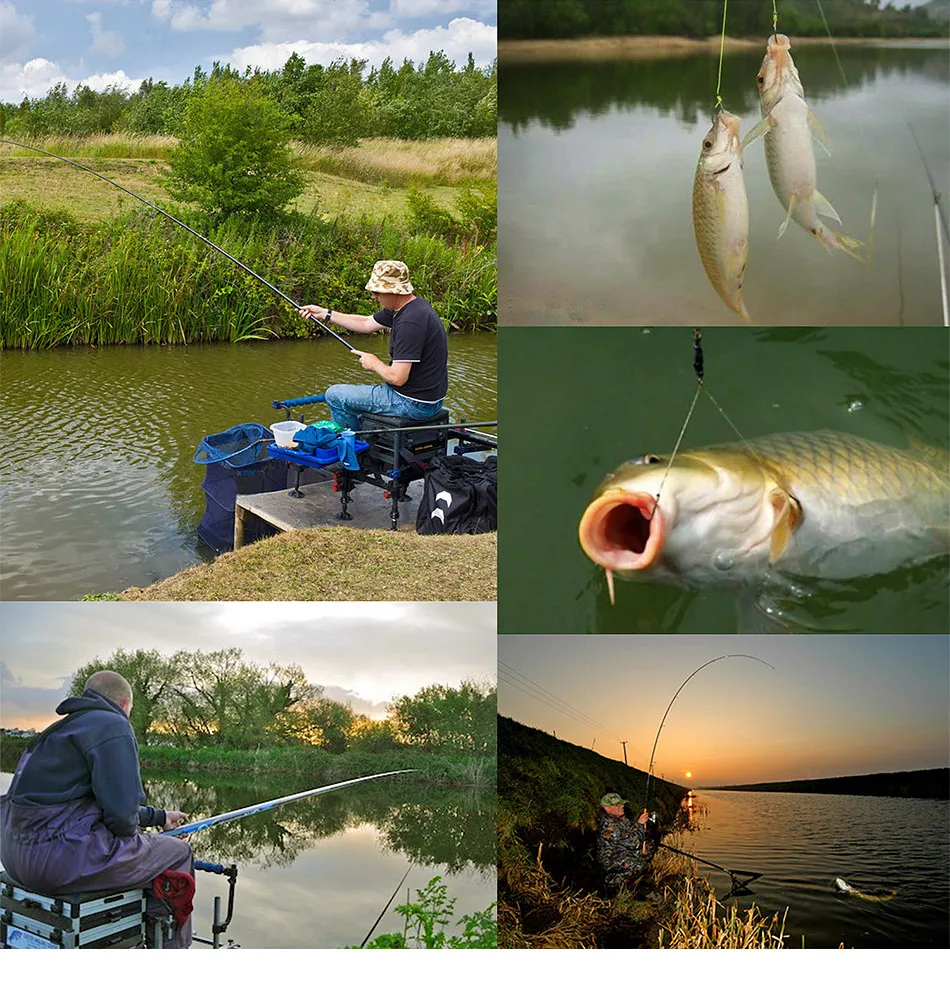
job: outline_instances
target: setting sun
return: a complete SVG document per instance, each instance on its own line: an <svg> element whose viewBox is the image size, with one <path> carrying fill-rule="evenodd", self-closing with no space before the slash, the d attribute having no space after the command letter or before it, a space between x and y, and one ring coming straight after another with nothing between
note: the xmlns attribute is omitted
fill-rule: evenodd
<svg viewBox="0 0 950 982"><path fill-rule="evenodd" d="M692 772L690 771L686 771L684 775L687 778L691 778L692 776Z"/></svg>

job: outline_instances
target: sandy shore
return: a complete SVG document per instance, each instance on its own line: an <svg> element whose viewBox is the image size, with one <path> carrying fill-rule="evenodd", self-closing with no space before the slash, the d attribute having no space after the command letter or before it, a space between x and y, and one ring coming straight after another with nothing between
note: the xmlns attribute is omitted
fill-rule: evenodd
<svg viewBox="0 0 950 982"><path fill-rule="evenodd" d="M537 61L605 59L612 58L648 58L675 57L690 52L720 49L720 36L713 36L702 40L685 37L636 35L630 36L569 39L503 40L498 41L498 60L509 63ZM897 41L901 43L933 43L941 38L927 38L874 39L870 38L833 38L835 45L879 45ZM749 48L759 49L764 47L766 38L725 38L725 50L735 50ZM798 37L793 39L794 46L830 43L828 37Z"/></svg>

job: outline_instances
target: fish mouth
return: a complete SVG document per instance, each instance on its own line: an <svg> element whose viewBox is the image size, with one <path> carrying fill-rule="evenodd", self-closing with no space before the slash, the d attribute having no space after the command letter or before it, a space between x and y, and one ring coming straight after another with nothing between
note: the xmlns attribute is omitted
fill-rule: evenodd
<svg viewBox="0 0 950 982"><path fill-rule="evenodd" d="M585 511L579 526L579 539L584 552L592 561L608 570L645 570L655 563L661 551L666 532L662 514L657 505L657 499L645 492L633 491L611 491L592 501Z"/></svg>

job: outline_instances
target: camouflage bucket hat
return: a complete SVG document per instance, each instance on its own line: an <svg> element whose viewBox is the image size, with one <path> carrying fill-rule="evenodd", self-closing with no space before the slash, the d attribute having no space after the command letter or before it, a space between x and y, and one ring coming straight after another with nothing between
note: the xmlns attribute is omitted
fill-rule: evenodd
<svg viewBox="0 0 950 982"><path fill-rule="evenodd" d="M616 793L608 793L602 797L600 803L601 807L612 807L623 806L628 802Z"/></svg>
<svg viewBox="0 0 950 982"><path fill-rule="evenodd" d="M403 262L392 260L381 260L375 264L370 278L365 287L369 292L402 295L411 295L414 290L409 278L408 267Z"/></svg>

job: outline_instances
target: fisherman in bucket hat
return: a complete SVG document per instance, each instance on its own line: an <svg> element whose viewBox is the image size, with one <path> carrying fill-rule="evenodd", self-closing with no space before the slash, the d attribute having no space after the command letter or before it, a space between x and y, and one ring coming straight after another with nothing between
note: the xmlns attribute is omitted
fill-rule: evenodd
<svg viewBox="0 0 950 982"><path fill-rule="evenodd" d="M372 353L356 351L363 369L377 374L382 381L373 385L334 384L326 389L326 401L334 421L352 430L359 430L359 413L369 412L418 420L430 419L440 411L448 386L446 333L443 323L426 300L415 295L407 266L397 260L381 260L375 264L366 287L381 309L369 316L344 313L315 304L301 306L300 312L303 317L315 316L337 327L357 333L368 334L386 328L391 329L388 364Z"/></svg>
<svg viewBox="0 0 950 982"><path fill-rule="evenodd" d="M606 887L615 890L630 883L648 871L657 847L655 823L651 819L645 807L635 823L625 811L626 800L613 791L601 797L596 854L597 863L604 873Z"/></svg>

